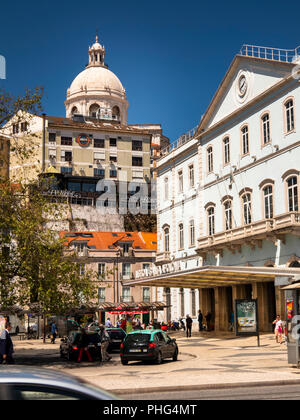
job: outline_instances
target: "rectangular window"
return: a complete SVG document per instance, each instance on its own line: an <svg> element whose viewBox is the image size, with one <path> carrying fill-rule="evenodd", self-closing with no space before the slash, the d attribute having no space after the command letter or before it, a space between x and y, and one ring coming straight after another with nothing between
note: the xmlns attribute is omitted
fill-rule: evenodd
<svg viewBox="0 0 300 420"><path fill-rule="evenodd" d="M195 244L195 227L194 220L191 220L189 225L190 229L190 246L194 246Z"/></svg>
<svg viewBox="0 0 300 420"><path fill-rule="evenodd" d="M13 134L15 134L19 133L19 124L13 124Z"/></svg>
<svg viewBox="0 0 300 420"><path fill-rule="evenodd" d="M50 162L51 161L55 161L56 159L56 149L48 149L48 154Z"/></svg>
<svg viewBox="0 0 300 420"><path fill-rule="evenodd" d="M142 151L143 149L143 142L141 141L133 140L132 143L132 150L135 151Z"/></svg>
<svg viewBox="0 0 300 420"><path fill-rule="evenodd" d="M104 169L94 168L94 175L95 177L99 177L104 178L105 176L105 171Z"/></svg>
<svg viewBox="0 0 300 420"><path fill-rule="evenodd" d="M269 115L267 114L262 117L262 123L263 139L263 143L264 145L270 142L270 124Z"/></svg>
<svg viewBox="0 0 300 420"><path fill-rule="evenodd" d="M72 162L72 152L70 151L63 151L62 149L61 154L61 161L64 162Z"/></svg>
<svg viewBox="0 0 300 420"><path fill-rule="evenodd" d="M117 147L117 139L115 138L110 138L109 144L110 142L110 147Z"/></svg>
<svg viewBox="0 0 300 420"><path fill-rule="evenodd" d="M138 156L132 156L132 166L142 167L143 165L143 158Z"/></svg>
<svg viewBox="0 0 300 420"><path fill-rule="evenodd" d="M130 291L130 287L123 287L122 292L122 301L125 302L130 302L131 300Z"/></svg>
<svg viewBox="0 0 300 420"><path fill-rule="evenodd" d="M68 174L68 175L72 174L72 168L66 167L61 167L61 173L64 174Z"/></svg>
<svg viewBox="0 0 300 420"><path fill-rule="evenodd" d="M61 137L61 145L65 145L72 146L72 137Z"/></svg>
<svg viewBox="0 0 300 420"><path fill-rule="evenodd" d="M56 133L49 133L49 143L56 143Z"/></svg>
<svg viewBox="0 0 300 420"><path fill-rule="evenodd" d="M98 302L101 303L105 302L105 288L99 288L98 291Z"/></svg>
<svg viewBox="0 0 300 420"><path fill-rule="evenodd" d="M110 170L110 178L117 178L117 170Z"/></svg>
<svg viewBox="0 0 300 420"><path fill-rule="evenodd" d="M215 234L215 213L214 208L210 207L212 208L208 209L208 232L209 236L211 236Z"/></svg>
<svg viewBox="0 0 300 420"><path fill-rule="evenodd" d="M110 155L110 159L109 157L110 162L117 162L117 156L115 155Z"/></svg>
<svg viewBox="0 0 300 420"><path fill-rule="evenodd" d="M28 123L26 122L22 122L21 125L21 132L23 132L27 131L28 127Z"/></svg>
<svg viewBox="0 0 300 420"><path fill-rule="evenodd" d="M98 263L98 277L104 279L105 277L105 263Z"/></svg>
<svg viewBox="0 0 300 420"><path fill-rule="evenodd" d="M150 302L150 288L146 287L148 288L144 287L143 290L143 302Z"/></svg>
<svg viewBox="0 0 300 420"><path fill-rule="evenodd" d="M167 176L164 180L164 199L167 200L169 199L169 182Z"/></svg>
<svg viewBox="0 0 300 420"><path fill-rule="evenodd" d="M273 190L272 186L268 186L264 189L264 193L265 211L265 217L266 219L273 218Z"/></svg>
<svg viewBox="0 0 300 420"><path fill-rule="evenodd" d="M294 105L293 100L289 100L286 104L285 106L286 110L286 126L287 132L294 130Z"/></svg>
<svg viewBox="0 0 300 420"><path fill-rule="evenodd" d="M97 148L103 148L105 147L105 143L104 139L94 139L94 147Z"/></svg>
<svg viewBox="0 0 300 420"><path fill-rule="evenodd" d="M230 161L230 142L229 137L227 137L223 140L224 154L224 165L227 165Z"/></svg>

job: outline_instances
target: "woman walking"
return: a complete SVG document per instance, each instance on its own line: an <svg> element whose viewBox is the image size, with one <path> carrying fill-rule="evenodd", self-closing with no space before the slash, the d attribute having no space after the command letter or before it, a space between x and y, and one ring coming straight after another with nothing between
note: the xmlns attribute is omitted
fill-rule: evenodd
<svg viewBox="0 0 300 420"><path fill-rule="evenodd" d="M275 324L275 336L276 342L282 344L283 325L283 323L281 319L280 315L277 315L276 320L273 321L273 324Z"/></svg>

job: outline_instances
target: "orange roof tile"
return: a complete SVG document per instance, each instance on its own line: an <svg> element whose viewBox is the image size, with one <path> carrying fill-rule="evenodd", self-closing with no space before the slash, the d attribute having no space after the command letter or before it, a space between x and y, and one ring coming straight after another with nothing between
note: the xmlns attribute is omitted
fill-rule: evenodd
<svg viewBox="0 0 300 420"><path fill-rule="evenodd" d="M81 241L85 241L89 247L93 247L98 250L117 249L122 242L132 242L133 249L150 250L156 251L157 247L157 233L137 232L90 232L62 231L60 233L60 237L65 239L65 244L66 246L70 244L74 241L76 242Z"/></svg>

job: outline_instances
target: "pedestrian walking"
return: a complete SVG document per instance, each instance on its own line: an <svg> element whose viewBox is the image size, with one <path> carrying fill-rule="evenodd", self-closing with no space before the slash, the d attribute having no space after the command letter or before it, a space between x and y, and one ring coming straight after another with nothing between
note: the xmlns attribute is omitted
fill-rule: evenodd
<svg viewBox="0 0 300 420"><path fill-rule="evenodd" d="M0 336L0 363L1 365L4 361L6 364L14 364L14 360L13 356L14 350L13 343L10 334L11 328L12 330L11 323L6 321L5 328L1 333Z"/></svg>
<svg viewBox="0 0 300 420"><path fill-rule="evenodd" d="M188 314L186 317L186 335L187 337L191 337L192 325L193 321L192 319Z"/></svg>
<svg viewBox="0 0 300 420"><path fill-rule="evenodd" d="M108 354L107 349L109 345L110 341L110 337L103 325L100 325L100 330L99 335L100 333L101 350L102 362L109 361L110 361L112 357Z"/></svg>
<svg viewBox="0 0 300 420"><path fill-rule="evenodd" d="M108 328L112 328L113 326L110 320L110 318L107 318L106 322L105 323L105 327Z"/></svg>
<svg viewBox="0 0 300 420"><path fill-rule="evenodd" d="M185 324L182 318L179 319L180 326L185 332L186 329Z"/></svg>
<svg viewBox="0 0 300 420"><path fill-rule="evenodd" d="M273 325L275 325L275 336L276 342L282 344L283 325L283 323L281 319L280 315L277 315L276 319L273 321Z"/></svg>
<svg viewBox="0 0 300 420"><path fill-rule="evenodd" d="M55 340L57 336L57 332L58 332L57 330L56 321L53 321L52 325L51 326L51 336L52 334L51 343L54 344L55 344Z"/></svg>
<svg viewBox="0 0 300 420"><path fill-rule="evenodd" d="M80 335L78 343L79 353L77 361L79 363L81 362L83 355L84 351L85 352L87 356L89 361L92 362L93 360L88 349L89 339L85 329L83 328L81 328L81 335Z"/></svg>
<svg viewBox="0 0 300 420"><path fill-rule="evenodd" d="M203 315L200 309L198 312L198 318L199 332L203 330Z"/></svg>

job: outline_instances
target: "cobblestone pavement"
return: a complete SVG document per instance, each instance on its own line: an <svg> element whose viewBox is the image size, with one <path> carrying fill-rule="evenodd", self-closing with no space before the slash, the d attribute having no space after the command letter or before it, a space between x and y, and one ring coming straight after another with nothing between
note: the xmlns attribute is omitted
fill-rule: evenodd
<svg viewBox="0 0 300 420"><path fill-rule="evenodd" d="M119 355L114 353L112 361L105 363L94 362L94 363L85 362L78 364L74 362L68 362L59 358L59 339L55 345L48 343L44 344L41 340L15 341L16 359L17 364L36 365L49 368L59 369L77 376L103 388L127 394L136 390L153 390L157 388L172 389L187 387L209 387L218 385L272 382L300 380L300 369L287 364L287 349L285 344L280 345L275 342L274 336L270 334L262 335L260 341L261 347L257 347L257 337L237 338L231 334L218 336L213 333L195 333L193 337L188 339L181 333L172 334L177 340L180 352L178 362L166 361L161 365L145 364L138 362L132 362L126 366L121 365Z"/></svg>

